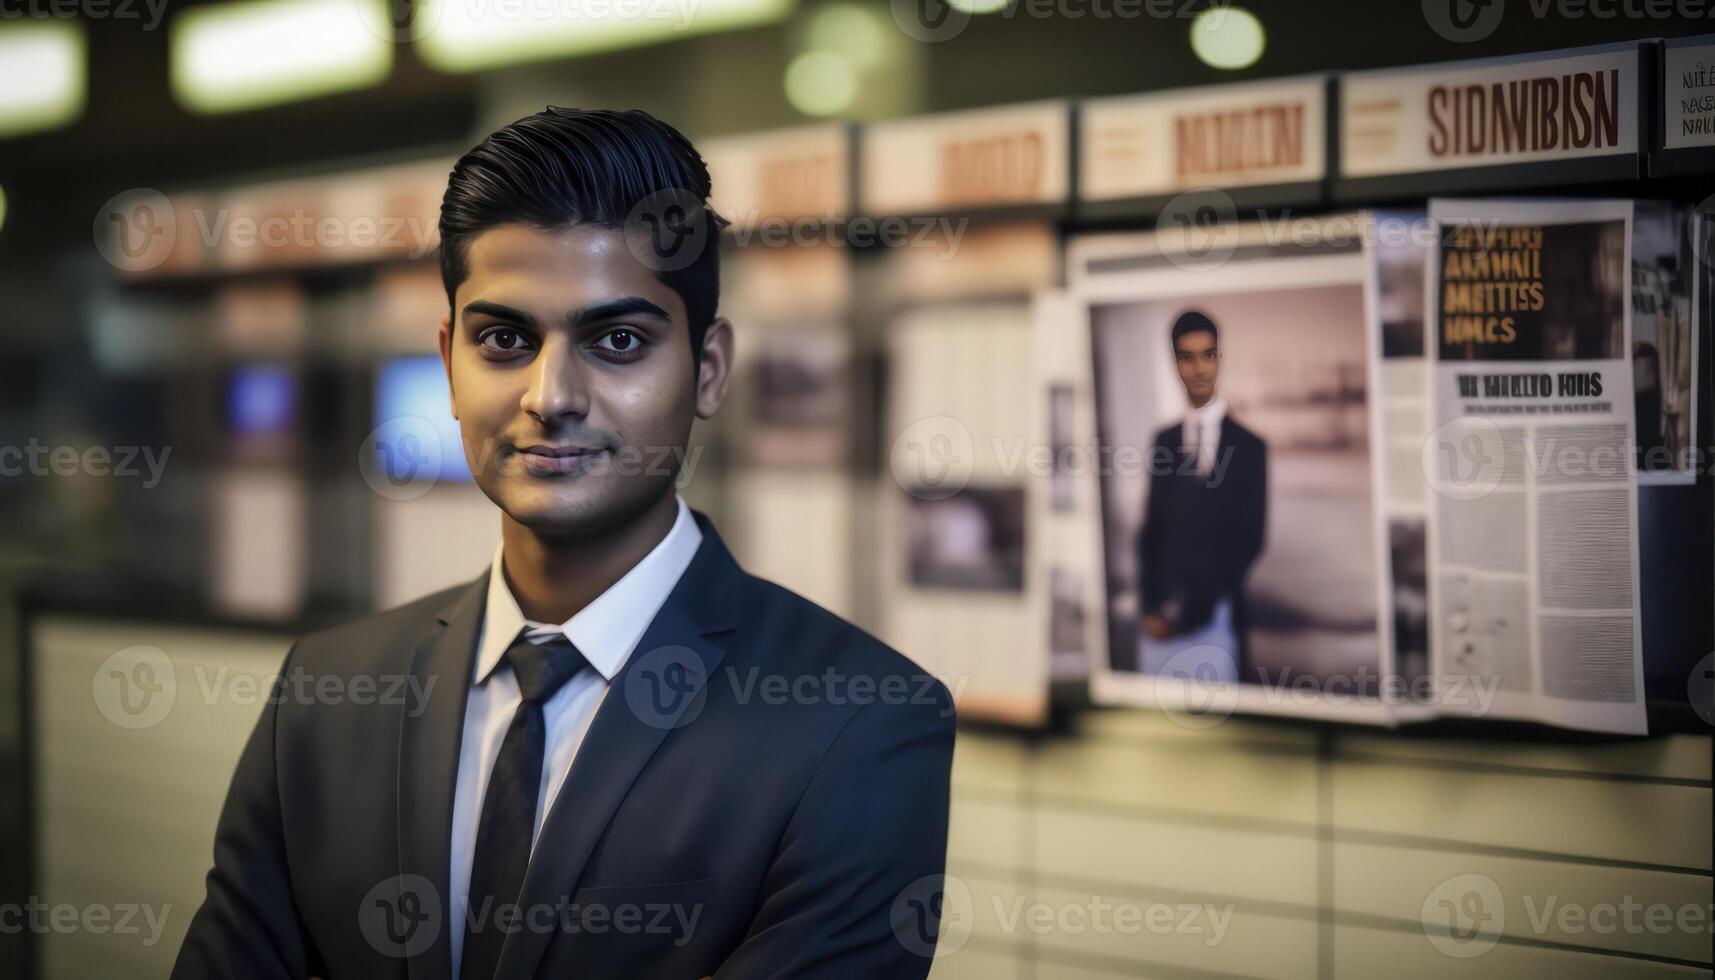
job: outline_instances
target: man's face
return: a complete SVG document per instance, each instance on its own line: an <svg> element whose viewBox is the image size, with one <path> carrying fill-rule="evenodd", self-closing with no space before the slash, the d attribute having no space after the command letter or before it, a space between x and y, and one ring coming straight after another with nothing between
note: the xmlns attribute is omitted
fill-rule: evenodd
<svg viewBox="0 0 1715 980"><path fill-rule="evenodd" d="M1214 395L1219 365L1219 352L1217 348L1215 335L1205 330L1200 330L1187 333L1178 338L1174 345L1177 369L1191 403L1199 407L1209 401Z"/></svg>
<svg viewBox="0 0 1715 980"><path fill-rule="evenodd" d="M455 289L453 315L442 322L440 346L468 462L478 485L511 519L546 537L576 538L634 520L672 490L695 417L711 418L724 396L731 356L731 326L719 318L707 330L700 369L694 371L686 309L680 296L633 256L621 231L581 225L554 232L508 224L485 232L470 241L467 278Z"/></svg>

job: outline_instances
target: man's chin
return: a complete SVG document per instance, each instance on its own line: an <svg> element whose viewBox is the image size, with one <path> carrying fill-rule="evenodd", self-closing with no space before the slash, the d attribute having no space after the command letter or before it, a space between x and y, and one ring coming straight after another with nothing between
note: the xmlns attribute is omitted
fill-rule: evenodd
<svg viewBox="0 0 1715 980"><path fill-rule="evenodd" d="M571 538L610 533L639 519L658 500L659 490L654 486L635 485L628 478L601 474L584 474L575 476L546 477L524 476L503 479L498 487L485 487L484 492L511 520L544 538Z"/></svg>
<svg viewBox="0 0 1715 980"><path fill-rule="evenodd" d="M498 494L489 493L491 500L515 522L545 537L576 536L590 529L611 524L620 508L616 507L592 478L586 476L550 478L525 477L502 488ZM519 486L520 481L538 484Z"/></svg>

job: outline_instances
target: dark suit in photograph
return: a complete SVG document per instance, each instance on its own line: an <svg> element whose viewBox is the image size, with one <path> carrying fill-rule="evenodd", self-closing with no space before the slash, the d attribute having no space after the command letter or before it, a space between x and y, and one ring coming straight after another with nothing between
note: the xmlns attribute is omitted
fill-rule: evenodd
<svg viewBox="0 0 1715 980"><path fill-rule="evenodd" d="M1206 475L1198 473L1191 458L1196 450L1185 450L1181 423L1166 426L1156 434L1138 550L1140 615L1159 614L1168 618L1177 637L1207 626L1222 600L1230 604L1237 676L1242 680L1257 681L1250 666L1245 595L1247 576L1264 547L1267 511L1267 455L1264 441L1227 414L1221 419L1216 468Z"/></svg>
<svg viewBox="0 0 1715 980"><path fill-rule="evenodd" d="M948 691L904 656L821 607L741 569L703 513L693 512L702 542L603 698L530 853L519 903L568 917L506 935L495 977L663 978L924 977L939 904L922 879L943 872L954 718ZM205 902L193 919L173 973L175 980L300 978L445 980L452 974L449 836L464 716L487 589L487 573L476 580L352 624L306 636L291 648L282 675L406 677L433 688L422 706L287 697L268 704L242 753L219 823ZM799 684L790 698L766 697L768 678L832 677L845 686Z"/></svg>

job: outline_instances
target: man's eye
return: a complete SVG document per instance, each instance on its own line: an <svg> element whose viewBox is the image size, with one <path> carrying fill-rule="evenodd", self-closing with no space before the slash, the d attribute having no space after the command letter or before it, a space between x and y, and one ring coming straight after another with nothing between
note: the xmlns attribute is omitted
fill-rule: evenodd
<svg viewBox="0 0 1715 980"><path fill-rule="evenodd" d="M529 340L519 331L508 327L499 327L484 332L479 339L483 346L491 350L502 352L512 352L527 349Z"/></svg>
<svg viewBox="0 0 1715 980"><path fill-rule="evenodd" d="M597 344L600 349L613 353L630 355L638 352L645 342L636 333L625 329L617 329L609 332L601 337Z"/></svg>

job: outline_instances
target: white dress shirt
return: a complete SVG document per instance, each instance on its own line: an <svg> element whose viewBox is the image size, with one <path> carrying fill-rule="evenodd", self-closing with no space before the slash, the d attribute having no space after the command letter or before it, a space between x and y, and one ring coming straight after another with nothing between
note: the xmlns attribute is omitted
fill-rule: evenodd
<svg viewBox="0 0 1715 980"><path fill-rule="evenodd" d="M543 704L545 734L543 770L533 836L538 835L591 722L611 683L695 555L703 537L683 497L677 497L677 516L667 535L617 582L558 627L527 620L502 573L503 545L497 546L488 581L486 610L479 636L463 728L450 837L451 945L453 980L459 976L474 845L489 776L521 698L514 674L503 655L524 628L545 637L558 630L576 646L590 665L571 678Z"/></svg>
<svg viewBox="0 0 1715 980"><path fill-rule="evenodd" d="M1207 477L1212 472L1219 448L1220 432L1226 408L1224 399L1216 397L1200 408L1190 408L1182 424L1182 448L1188 452L1195 450L1197 454L1196 468L1198 475Z"/></svg>

